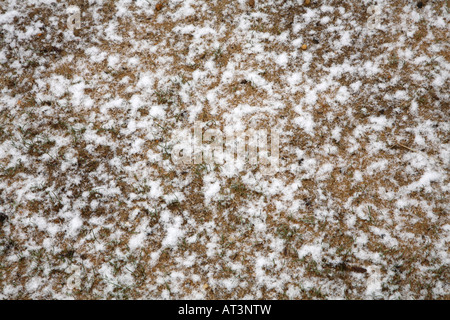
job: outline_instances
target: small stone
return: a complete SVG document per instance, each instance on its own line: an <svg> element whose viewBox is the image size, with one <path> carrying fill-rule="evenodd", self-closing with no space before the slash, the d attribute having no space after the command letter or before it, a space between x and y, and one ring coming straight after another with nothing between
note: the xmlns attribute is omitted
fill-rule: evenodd
<svg viewBox="0 0 450 320"><path fill-rule="evenodd" d="M249 0L248 3L249 6L253 8L255 5L255 0Z"/></svg>
<svg viewBox="0 0 450 320"><path fill-rule="evenodd" d="M305 0L304 3L305 5L309 5L311 1L309 0Z"/></svg>
<svg viewBox="0 0 450 320"><path fill-rule="evenodd" d="M421 1L420 1L417 3L417 7L420 8L424 7L423 6L423 2Z"/></svg>
<svg viewBox="0 0 450 320"><path fill-rule="evenodd" d="M203 289L206 290L209 288L209 285L205 283L203 286Z"/></svg>
<svg viewBox="0 0 450 320"><path fill-rule="evenodd" d="M157 11L160 11L162 9L163 5L162 3L158 3L155 8L156 8Z"/></svg>
<svg viewBox="0 0 450 320"><path fill-rule="evenodd" d="M303 45L302 45L301 49L304 50L308 49L307 48L307 45L305 44Z"/></svg>

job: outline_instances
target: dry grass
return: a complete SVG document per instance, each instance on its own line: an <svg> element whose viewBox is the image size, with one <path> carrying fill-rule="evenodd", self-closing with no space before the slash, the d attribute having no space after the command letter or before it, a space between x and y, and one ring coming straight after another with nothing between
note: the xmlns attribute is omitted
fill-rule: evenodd
<svg viewBox="0 0 450 320"><path fill-rule="evenodd" d="M72 40L64 38L65 15L45 6L35 7L24 4L22 9L26 14L14 19L13 25L20 31L37 19L45 25L43 34L28 41L17 41L16 49L5 43L5 30L0 35L7 61L1 65L0 85L4 93L19 100L15 106L3 99L0 111L0 144L11 145L23 159L0 156L0 208L5 211L0 217L0 293L15 299L54 298L67 294L67 265L82 265L82 288L68 293L78 299L167 297L176 299L202 293L206 299L238 299L249 297L268 299L289 299L295 290L295 299L364 298L370 268L376 265L380 268L384 297L449 299L449 292L437 296L433 290L439 282L449 286L449 267L439 258L437 244L448 231L448 176L440 183L431 183L432 192L424 189L410 193L407 198L414 204L398 209L395 198L382 197L382 189L396 194L420 178L425 170L405 170L419 154L447 172L449 166L441 158L440 147L448 144L449 104L441 99L448 96L448 83L437 93L427 77L437 73L440 64L414 65L399 59L394 52L374 77L341 72L333 79L345 87L360 80L364 89L352 95L347 104L338 107L328 98L335 96L337 89L329 88L319 94L317 104L308 109L315 123L315 136L310 136L297 126L295 107L307 93L303 89L291 94L286 89L289 71L300 70L305 56L291 57L285 69L248 51L250 44L235 35L237 22L234 18L247 13L258 12L267 15L267 20L254 18L250 30L275 37L292 30L298 19L307 9L290 1L277 1L272 7L259 3L243 7L228 0L209 3L209 12L201 12L201 3L192 5L197 14L179 20L159 22L158 16L174 12L180 6L161 2L153 14L146 14L132 3L127 7L133 18L119 17L117 33L124 40L115 42L99 35L99 25L113 20L117 11L113 1L106 1L96 9L97 21L87 1L68 1L84 11L83 26ZM273 102L276 95L286 105L274 114L247 115L242 118L245 124L256 128L282 127L281 168L288 168L274 176L286 186L300 181L293 199L285 200L283 194L269 195L260 187L247 184L241 179L251 168L240 177L221 179L220 199L205 206L204 177L211 172L220 176L220 166L191 165L181 168L154 163L148 156L149 151L159 155L171 132L190 125L188 118L193 104L200 103L204 106L195 119L212 123L221 129L227 124L223 117L241 104L260 106ZM349 61L359 66L384 56L388 47L403 41L403 48L428 57L440 57L449 63L449 50L436 51L433 46L448 39L448 31L427 26L427 21L411 22L416 31L413 38L402 39L404 31L395 29L396 16L391 18L387 30L368 36L352 36L352 45L337 51L331 44L340 39L340 34L327 31L328 25L315 21L283 43L266 39L263 50L279 53L293 51L292 40L302 37L313 57L300 85L320 84L331 67ZM49 79L57 74L73 84L85 80L84 95L93 100L90 108L72 104L70 91L57 98L49 86L39 87L39 79ZM340 21L341 31L363 27L367 19L366 6L352 2L328 1L329 5L342 7L353 19L347 19L334 13L329 23ZM219 38L205 37L192 64L186 64L185 58L195 47L194 36L175 32L177 26L207 24L216 30L225 29ZM166 211L181 219L186 232L177 246L165 248L162 243L167 231L161 214ZM117 54L123 61L134 56L139 58L139 66L110 68L106 60L94 63L84 51L94 45L110 56ZM209 74L204 86L193 86L189 94L192 105L185 103L181 91L210 60L216 63L218 74ZM434 124L434 138L424 148L415 145L415 136L410 130L427 121ZM262 268L266 276L275 279L286 277L281 286L258 282L256 260L258 256L278 258ZM410 115L410 101L387 101L384 96L404 89L410 97L420 92L418 114ZM354 136L356 129L370 124L370 116L384 116L395 124L391 127ZM333 163L334 169L324 177L312 176L301 166L305 159L315 159L318 165ZM153 180L161 181L164 195L184 194L184 199L170 201L148 198ZM222 83L222 75L238 54L245 56L239 66L240 76L230 83ZM150 231L142 248L131 250L128 243L143 222ZM70 211L79 211L84 223L75 238L67 235ZM246 79L246 70L260 70L260 76L273 86L273 94ZM319 261L311 255L299 257L299 249L317 241L325 248ZM388 167L356 182L354 173L368 171L371 163L387 159ZM129 122L137 120L154 121L150 139L147 128L139 128L131 134L125 132ZM139 88L138 82L142 72L163 74L150 88ZM135 112L128 102L142 90L149 92L148 101ZM371 258L361 259L357 237L368 236L364 250L380 256L378 262ZM397 246L388 245L372 228L384 229L396 239ZM226 107L212 106L205 96L218 87L217 100L224 99ZM165 119L156 119L150 115L152 104L166 107ZM33 278L46 279L47 289L35 291L28 289ZM141 152L130 154L130 144L139 138L146 141ZM389 11L400 14L407 1L394 1L389 4ZM242 284L230 292L219 283L232 278ZM32 217L43 219L58 231L52 235ZM258 219L265 219L267 238L254 228ZM442 10L440 2L425 1L427 7L438 14ZM35 196L18 200L17 190L31 184L26 193ZM96 145L86 137L93 132L107 143ZM63 171L68 152L78 160ZM123 99L123 105L103 108L111 99ZM31 57L25 62L17 48L32 51ZM343 128L338 142L330 137L337 126ZM146 42L158 47L158 51L139 50ZM20 75L10 62L17 60L24 64ZM195 256L193 265L184 266L180 260ZM176 271L187 276L178 282L171 276ZM374 143L384 146L378 153L371 153ZM133 165L143 163L147 166L133 173ZM363 214L348 210L349 204L356 210L364 205ZM104 188L118 189L112 196L104 193ZM254 214L252 207L262 208L261 218ZM319 1L312 1L308 9L321 7ZM425 80L413 80L412 73L421 74ZM6 294L10 287L19 288L18 293ZM112 271L109 278L102 272L106 266ZM288 208L298 202L299 209L293 212ZM51 251L46 242L50 237L54 240ZM411 234L411 239L400 237L403 232ZM297 149L305 151L303 157L298 158ZM360 146L355 152L349 152L356 143ZM113 159L120 159L120 166L113 165ZM199 275L195 282L190 275ZM278 253L278 243L284 248Z"/></svg>

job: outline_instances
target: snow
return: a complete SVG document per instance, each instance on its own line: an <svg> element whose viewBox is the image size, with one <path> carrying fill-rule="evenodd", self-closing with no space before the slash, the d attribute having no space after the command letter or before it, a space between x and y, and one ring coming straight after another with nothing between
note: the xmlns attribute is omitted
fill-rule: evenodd
<svg viewBox="0 0 450 320"><path fill-rule="evenodd" d="M292 299L355 299L446 298L450 290L444 274L450 259L448 252L450 233L448 194L450 154L448 102L449 98L448 25L449 15L443 3L427 2L421 10L414 3L380 2L380 27L371 30L367 23L369 2L310 1L256 1L254 8L245 0L234 3L198 0L162 2L162 9L152 0L91 1L81 8L82 27L72 33L67 27L67 3L49 1L10 1L0 4L0 218L0 265L3 269L0 298L75 298L242 299L278 299L282 294ZM261 162L253 163L232 149L245 143L256 148L256 132L265 132L268 144L276 139L268 133L277 132L280 137L279 157L274 174L266 174ZM224 162L198 163L186 154L203 152L204 160L218 137L239 136L239 143L228 137ZM63 275L72 266L83 266L87 279L78 295L64 285L70 275ZM198 129L203 135L202 146L195 145L193 135ZM353 267L364 268L367 272L348 271ZM18 274L24 281L14 281Z"/></svg>

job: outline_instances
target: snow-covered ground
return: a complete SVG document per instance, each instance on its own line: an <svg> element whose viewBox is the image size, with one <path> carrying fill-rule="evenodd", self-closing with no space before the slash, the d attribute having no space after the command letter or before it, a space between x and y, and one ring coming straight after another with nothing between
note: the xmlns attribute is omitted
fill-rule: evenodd
<svg viewBox="0 0 450 320"><path fill-rule="evenodd" d="M373 1L299 0L104 0L66 1L9 0L0 2L0 298L32 298L275 299L450 299L450 242L449 196L450 132L449 79L450 64L449 31L449 8L446 1L379 1L377 11ZM191 135L197 122L226 134L246 130L275 130L280 136L278 173L264 176L258 165L240 162L233 166L207 163L175 164L171 156L177 138ZM69 30L77 9L80 13L82 27Z"/></svg>

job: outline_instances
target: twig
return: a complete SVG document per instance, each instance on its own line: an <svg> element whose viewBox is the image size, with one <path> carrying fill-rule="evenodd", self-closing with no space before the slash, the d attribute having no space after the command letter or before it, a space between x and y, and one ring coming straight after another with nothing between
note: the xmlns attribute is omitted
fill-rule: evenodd
<svg viewBox="0 0 450 320"><path fill-rule="evenodd" d="M397 142L397 145L411 151L416 153L420 153L429 158L433 160L442 165L444 165L444 163L439 159L431 155L430 155L425 152L414 149L411 148Z"/></svg>
<svg viewBox="0 0 450 320"><path fill-rule="evenodd" d="M398 143L396 144L401 147L402 147L414 152L421 153L421 151L410 148L402 144Z"/></svg>

